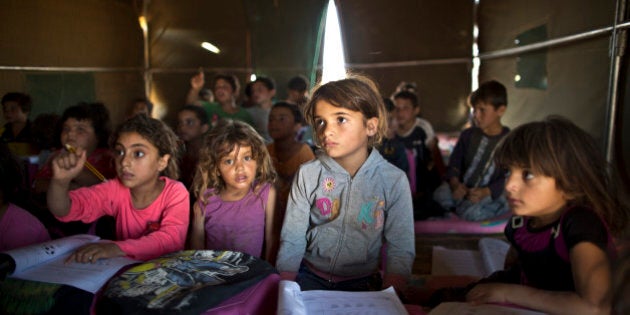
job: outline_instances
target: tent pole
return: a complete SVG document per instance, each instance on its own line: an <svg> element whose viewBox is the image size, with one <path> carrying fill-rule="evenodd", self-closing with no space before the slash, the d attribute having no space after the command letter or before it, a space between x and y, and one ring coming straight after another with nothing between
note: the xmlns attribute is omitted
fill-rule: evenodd
<svg viewBox="0 0 630 315"><path fill-rule="evenodd" d="M475 0L473 4L472 15L472 28L473 32L472 37L471 53L471 57L472 57L470 61L472 65L471 70L471 91L477 90L479 83L479 74L481 65L481 61L479 57L479 8L480 0ZM472 111L472 107L470 110Z"/></svg>
<svg viewBox="0 0 630 315"><path fill-rule="evenodd" d="M614 152L614 144L615 124L617 113L618 87L619 75L621 59L624 53L626 44L626 30L624 29L619 30L619 34L617 34L618 22L624 21L624 14L626 7L626 0L616 0L616 6L615 19L612 32L610 46L610 53L611 59L610 68L608 96L607 103L608 105L606 119L607 133L605 145L605 156L608 163L612 163Z"/></svg>
<svg viewBox="0 0 630 315"><path fill-rule="evenodd" d="M613 31L613 26L601 28L577 34L567 36L512 48L497 50L478 54L478 59L485 60L513 56L529 52L579 41L608 34ZM447 58L441 59L419 60L392 62L353 64L347 64L351 68L381 68L400 67L421 66L447 64L470 63L470 57L465 57L461 58ZM616 25L614 29L619 31L630 28L630 21L626 21Z"/></svg>
<svg viewBox="0 0 630 315"><path fill-rule="evenodd" d="M144 63L144 69L143 73L145 89L145 97L149 98L151 94L151 85L152 77L150 69L150 62L149 39L149 25L147 16L148 10L148 5L151 0L146 0L142 2L142 15L140 18L144 20L144 23L141 22L143 37Z"/></svg>
<svg viewBox="0 0 630 315"><path fill-rule="evenodd" d="M513 48L498 50L480 54L479 58L488 59L498 58L516 55L528 52L569 43L584 39L603 35L615 30L630 28L630 22L626 22L612 26L606 27L585 32L540 42Z"/></svg>

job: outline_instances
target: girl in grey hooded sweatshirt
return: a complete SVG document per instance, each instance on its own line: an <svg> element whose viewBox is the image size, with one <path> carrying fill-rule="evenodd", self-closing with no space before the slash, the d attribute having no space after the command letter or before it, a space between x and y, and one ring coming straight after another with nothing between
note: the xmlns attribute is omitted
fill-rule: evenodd
<svg viewBox="0 0 630 315"><path fill-rule="evenodd" d="M380 290L384 287L393 286L399 292L403 292L415 257L413 208L409 183L404 172L386 161L374 147L379 143L386 131L387 125L386 113L382 99L374 83L367 78L354 76L350 78L331 82L319 87L305 109L305 117L314 129L319 150L316 159L302 165L295 177L288 200L286 214L281 234L281 242L276 265L283 279L296 281L303 290L334 290L357 291ZM382 278L380 262L385 261Z"/></svg>

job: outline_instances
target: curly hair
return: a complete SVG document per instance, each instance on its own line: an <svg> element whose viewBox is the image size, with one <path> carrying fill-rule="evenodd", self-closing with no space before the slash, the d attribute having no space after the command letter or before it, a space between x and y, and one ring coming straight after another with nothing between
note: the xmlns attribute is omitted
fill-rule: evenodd
<svg viewBox="0 0 630 315"><path fill-rule="evenodd" d="M130 118L118 126L110 138L110 147L113 148L116 142L122 133L135 132L155 146L157 148L159 156L162 157L168 154L170 157L167 166L160 174L176 180L179 178L179 172L178 161L181 147L178 138L174 132L168 125L161 121L144 115L137 115Z"/></svg>
<svg viewBox="0 0 630 315"><path fill-rule="evenodd" d="M515 166L526 169L555 179L557 188L571 197L569 205L581 205L593 208L608 225L614 235L619 235L627 227L629 210L623 192L619 190L620 186L616 174L599 150L594 140L591 136L569 120L559 116L549 116L545 120L527 123L516 128L503 138L495 150L495 162L504 169Z"/></svg>
<svg viewBox="0 0 630 315"><path fill-rule="evenodd" d="M368 139L368 146L373 147L379 144L387 132L387 113L381 96L375 83L370 79L364 76L357 75L353 75L347 78L337 81L332 81L318 87L304 109L304 115L305 119L311 126L315 126L315 119L314 114L316 104L320 101L325 101L337 107L345 108L353 111L357 111L362 113L364 117L364 123L369 119L374 118L378 118L377 132Z"/></svg>
<svg viewBox="0 0 630 315"><path fill-rule="evenodd" d="M204 138L204 142L199 153L199 159L193 182L192 189L195 197L205 204L210 196L204 193L209 189L214 189L214 194L219 194L227 186L220 176L219 165L221 160L236 148L240 146L247 146L251 147L252 153L252 157L257 163L257 168L254 183L259 186L265 183L274 183L277 177L277 174L273 166L272 160L267 150L264 140L255 130L255 129L246 123L235 120L226 119L219 122Z"/></svg>

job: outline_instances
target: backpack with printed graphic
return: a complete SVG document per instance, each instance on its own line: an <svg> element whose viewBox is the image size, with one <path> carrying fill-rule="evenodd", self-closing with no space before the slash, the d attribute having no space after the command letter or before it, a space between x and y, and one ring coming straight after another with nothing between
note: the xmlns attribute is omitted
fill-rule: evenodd
<svg viewBox="0 0 630 315"><path fill-rule="evenodd" d="M244 253L231 251L197 250L187 250L166 255L132 267L112 278L105 287L96 304L96 312L100 314L199 314L218 305L222 302L239 293L277 271L268 262Z"/></svg>

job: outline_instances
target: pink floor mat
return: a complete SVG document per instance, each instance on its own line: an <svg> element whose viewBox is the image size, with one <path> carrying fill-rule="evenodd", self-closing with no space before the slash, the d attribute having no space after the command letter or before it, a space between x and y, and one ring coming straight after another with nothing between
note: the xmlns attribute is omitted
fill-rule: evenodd
<svg viewBox="0 0 630 315"><path fill-rule="evenodd" d="M416 234L446 234L450 233L457 234L498 234L503 233L506 224L512 213L507 213L488 220L480 221L466 221L452 214L445 218L441 219L433 219L421 221L416 221L414 226Z"/></svg>

